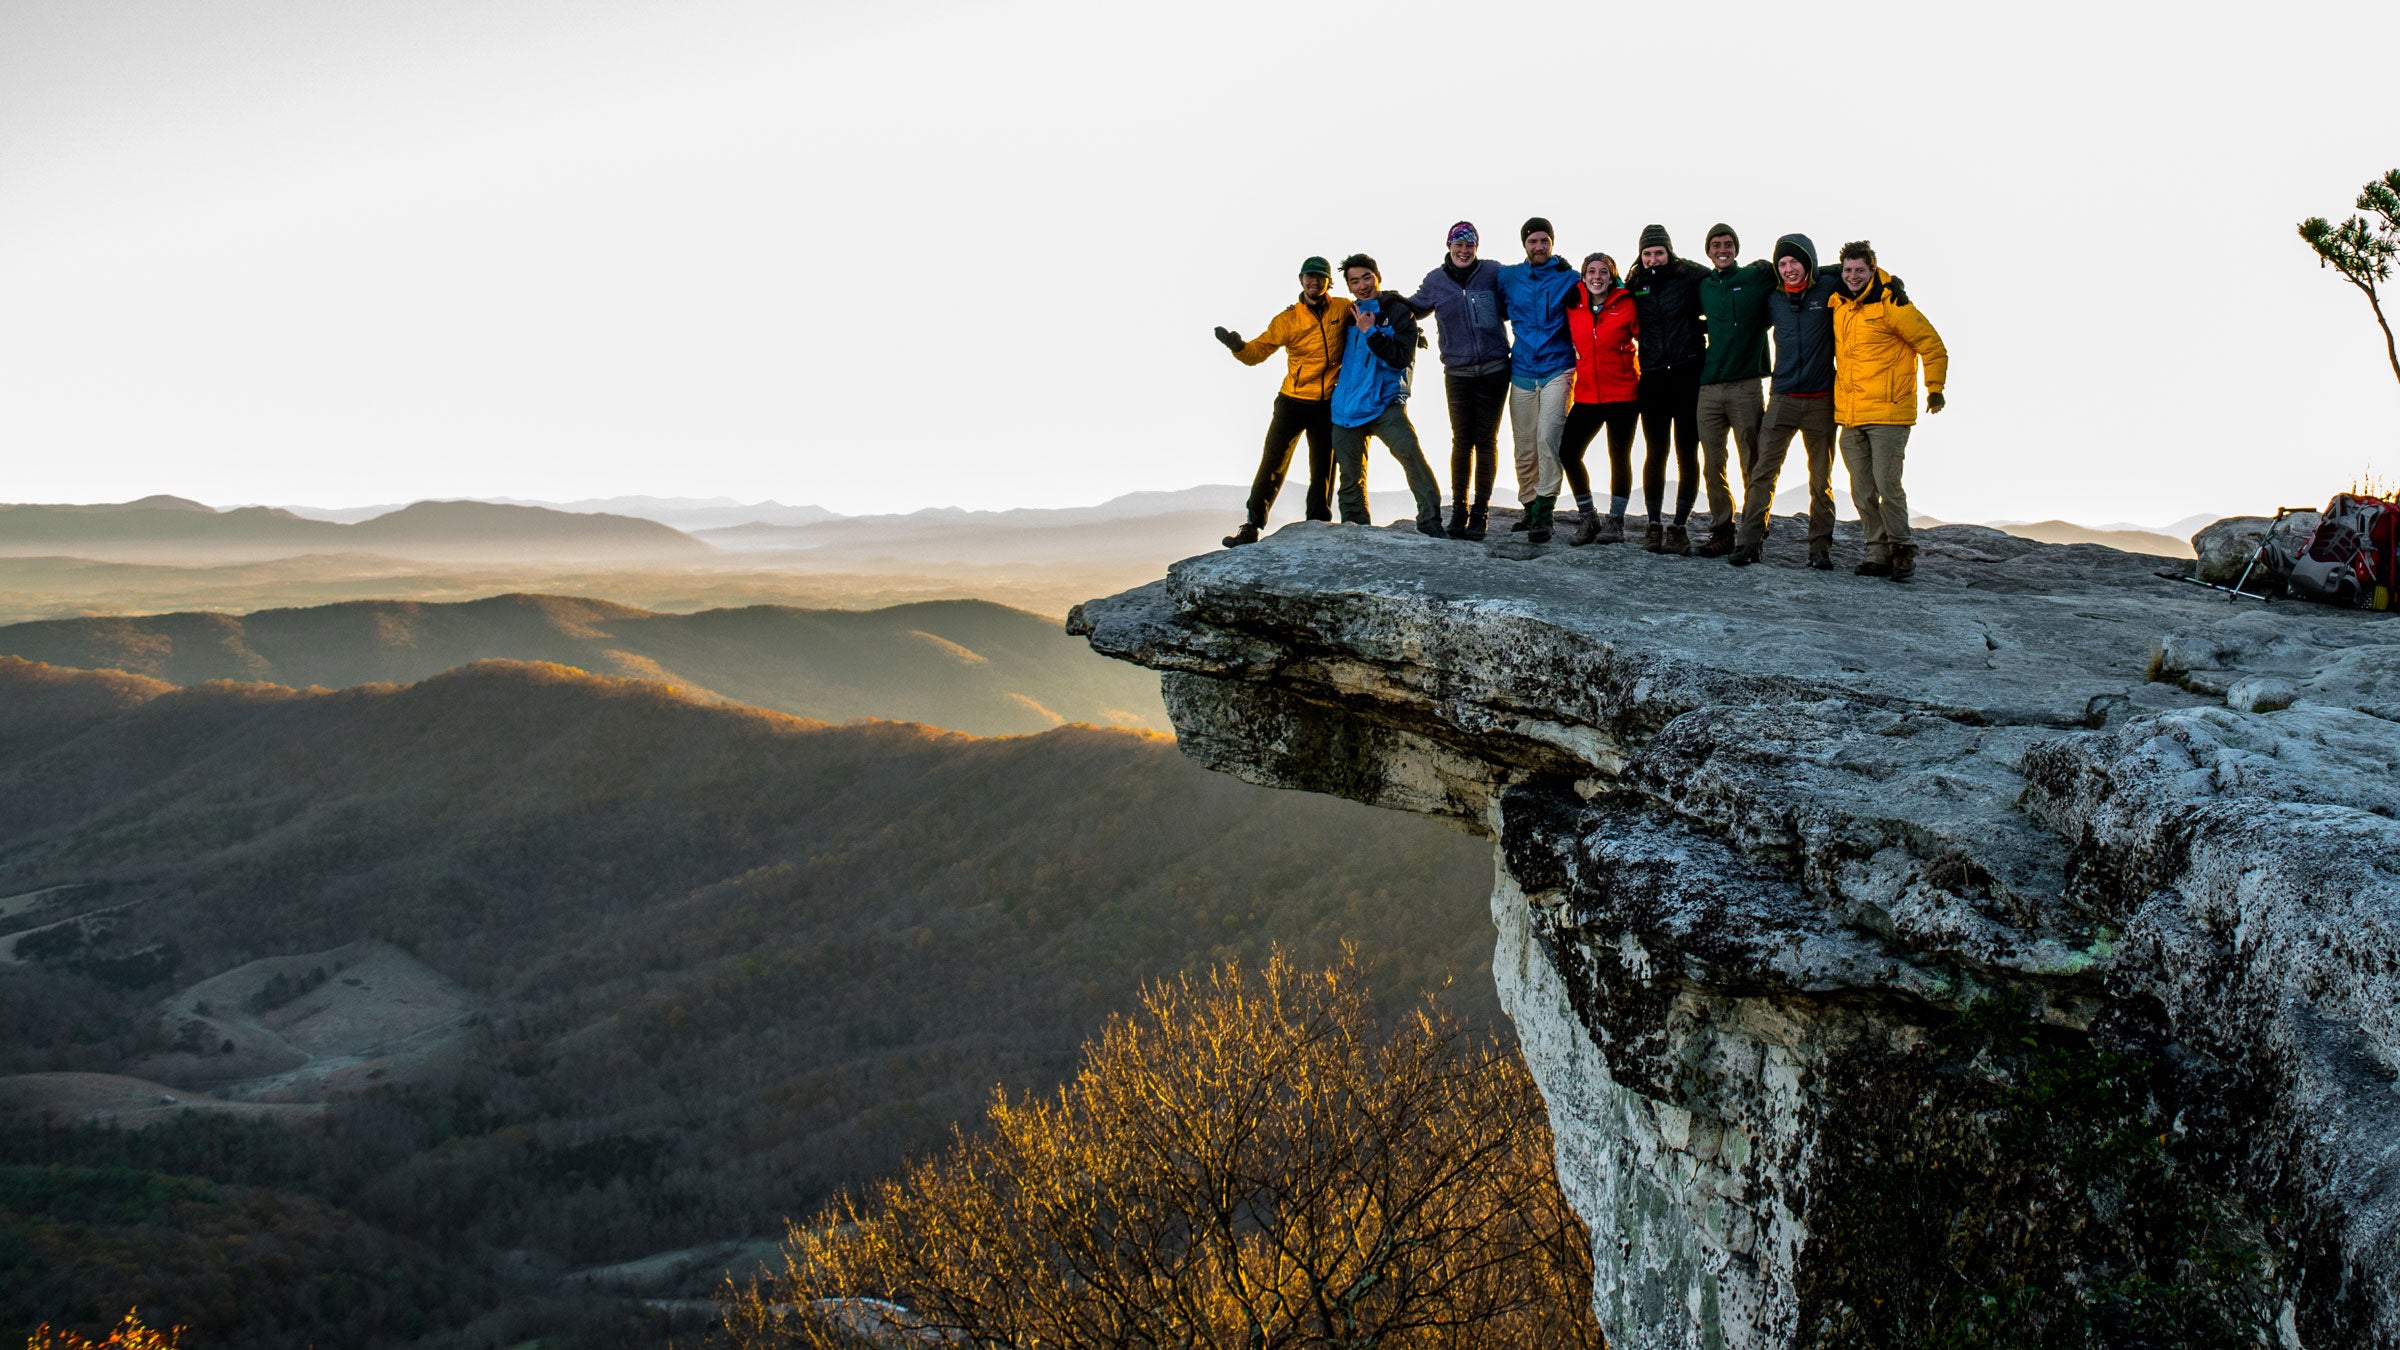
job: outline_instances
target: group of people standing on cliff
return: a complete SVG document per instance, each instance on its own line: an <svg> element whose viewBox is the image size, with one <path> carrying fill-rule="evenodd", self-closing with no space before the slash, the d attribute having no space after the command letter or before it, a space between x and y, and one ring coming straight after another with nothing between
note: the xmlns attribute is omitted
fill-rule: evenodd
<svg viewBox="0 0 2400 1350"><path fill-rule="evenodd" d="M1947 355L1940 337L1864 240L1844 245L1837 263L1822 265L1807 235L1782 235L1768 260L1739 263L1739 235L1722 223L1707 232L1707 266L1678 256L1663 226L1645 227L1629 273L1604 251L1588 254L1578 270L1556 255L1552 223L1536 216L1520 227L1524 261L1505 266L1479 257L1479 232L1463 220L1448 230L1445 258L1410 295L1384 289L1375 259L1354 253L1340 267L1347 298L1332 294L1333 267L1321 256L1302 262L1299 299L1253 340L1219 326L1214 334L1243 364L1258 365L1280 348L1288 360L1243 523L1226 546L1256 542L1302 438L1310 451L1306 518L1367 524L1366 441L1377 438L1403 466L1423 534L1474 541L1486 537L1502 410L1511 423L1521 519L1511 528L1547 543L1562 486L1573 492L1579 514L1570 545L1624 541L1636 424L1643 434L1647 551L1758 562L1783 461L1796 434L1808 455L1809 566L1832 569L1831 467L1837 436L1867 544L1857 574L1908 581L1917 566L1901 472L1916 413L1920 361L1929 412L1943 410ZM1453 437L1450 514L1405 410L1422 317L1436 318ZM1609 508L1600 511L1584 456L1604 431L1609 462ZM1688 522L1705 484L1710 531L1695 547ZM1670 517L1661 502L1670 449L1679 485ZM1742 494L1738 524L1729 473L1738 473Z"/></svg>

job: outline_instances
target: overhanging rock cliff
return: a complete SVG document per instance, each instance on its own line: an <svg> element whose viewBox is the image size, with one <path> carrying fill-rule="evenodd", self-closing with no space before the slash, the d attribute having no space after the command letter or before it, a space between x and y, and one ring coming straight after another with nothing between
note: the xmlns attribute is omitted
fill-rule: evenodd
<svg viewBox="0 0 2400 1350"><path fill-rule="evenodd" d="M2153 577L2157 560L1958 527L1925 532L1923 571L1911 587L1802 569L1799 539L1771 540L1768 565L1746 569L1618 547L1477 547L1392 531L1310 524L1177 565L1163 581L1079 608L1068 623L1104 653L1157 668L1186 754L1246 779L1441 817L1496 841L1500 991L1552 1110L1563 1183L1593 1232L1602 1324L1620 1348L2016 1344L2400 1346L2400 631L2373 615L2235 601Z"/></svg>

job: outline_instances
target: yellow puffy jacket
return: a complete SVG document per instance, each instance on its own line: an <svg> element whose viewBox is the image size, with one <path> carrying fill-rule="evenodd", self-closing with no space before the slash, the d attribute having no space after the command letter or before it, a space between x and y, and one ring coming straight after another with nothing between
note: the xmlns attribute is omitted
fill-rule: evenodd
<svg viewBox="0 0 2400 1350"><path fill-rule="evenodd" d="M1890 275L1881 269L1863 293L1853 298L1837 287L1829 301L1835 338L1835 420L1842 425L1913 425L1917 419L1917 363L1922 358L1927 392L1942 391L1946 381L1947 351L1938 333L1913 304L1889 294Z"/></svg>
<svg viewBox="0 0 2400 1350"><path fill-rule="evenodd" d="M1304 302L1297 302L1277 315L1260 336L1248 342L1234 354L1246 365L1260 365L1280 347L1286 352L1289 365L1280 392L1295 398L1311 400L1330 399L1343 360L1344 340L1353 302L1346 297L1328 296L1322 312L1312 312Z"/></svg>

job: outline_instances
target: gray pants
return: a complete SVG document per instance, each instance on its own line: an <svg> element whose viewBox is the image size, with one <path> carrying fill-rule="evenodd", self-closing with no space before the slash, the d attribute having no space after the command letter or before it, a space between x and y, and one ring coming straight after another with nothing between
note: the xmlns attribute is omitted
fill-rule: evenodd
<svg viewBox="0 0 2400 1350"><path fill-rule="evenodd" d="M1752 548L1763 543L1779 477L1794 435L1803 436L1807 462L1809 537L1812 554L1829 549L1835 521L1830 479L1836 434L1831 397L1797 398L1781 395L1771 398L1762 421L1756 458L1745 480L1739 543Z"/></svg>
<svg viewBox="0 0 2400 1350"><path fill-rule="evenodd" d="M1850 475L1852 495L1861 518L1868 561L1889 563L1894 549L1911 546L1908 506L1902 484L1905 450L1912 425L1853 425L1842 429L1841 452Z"/></svg>
<svg viewBox="0 0 2400 1350"><path fill-rule="evenodd" d="M1729 431L1739 458L1731 467L1731 479L1745 484L1756 458L1763 408L1760 381L1752 378L1704 384L1698 389L1697 422L1703 455L1702 473L1713 531L1729 530L1735 519L1735 506L1729 484L1727 445Z"/></svg>
<svg viewBox="0 0 2400 1350"><path fill-rule="evenodd" d="M1560 452L1574 374L1571 368L1540 382L1533 390L1511 385L1508 398L1520 505L1528 505L1538 497L1555 497L1560 490L1561 472Z"/></svg>
<svg viewBox="0 0 2400 1350"><path fill-rule="evenodd" d="M1343 523L1371 524L1367 501L1366 447L1370 436L1380 440L1401 465L1417 507L1417 520L1420 525L1440 523L1442 501L1438 482L1422 452L1403 402L1394 402L1372 421L1358 427L1333 426L1333 450L1339 485L1337 494Z"/></svg>

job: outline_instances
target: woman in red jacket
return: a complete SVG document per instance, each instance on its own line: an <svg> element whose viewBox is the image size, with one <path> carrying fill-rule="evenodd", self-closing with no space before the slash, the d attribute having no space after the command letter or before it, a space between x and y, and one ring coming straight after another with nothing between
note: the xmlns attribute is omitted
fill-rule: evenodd
<svg viewBox="0 0 2400 1350"><path fill-rule="evenodd" d="M1580 521L1569 543L1620 542L1631 489L1630 452L1639 417L1637 340L1639 325L1634 299L1619 282L1612 257L1594 252L1583 261L1582 280L1568 300L1568 330L1576 355L1572 397L1561 443L1561 468L1578 501ZM1603 425L1607 429L1611 484L1611 508L1605 523L1598 518L1583 457Z"/></svg>

